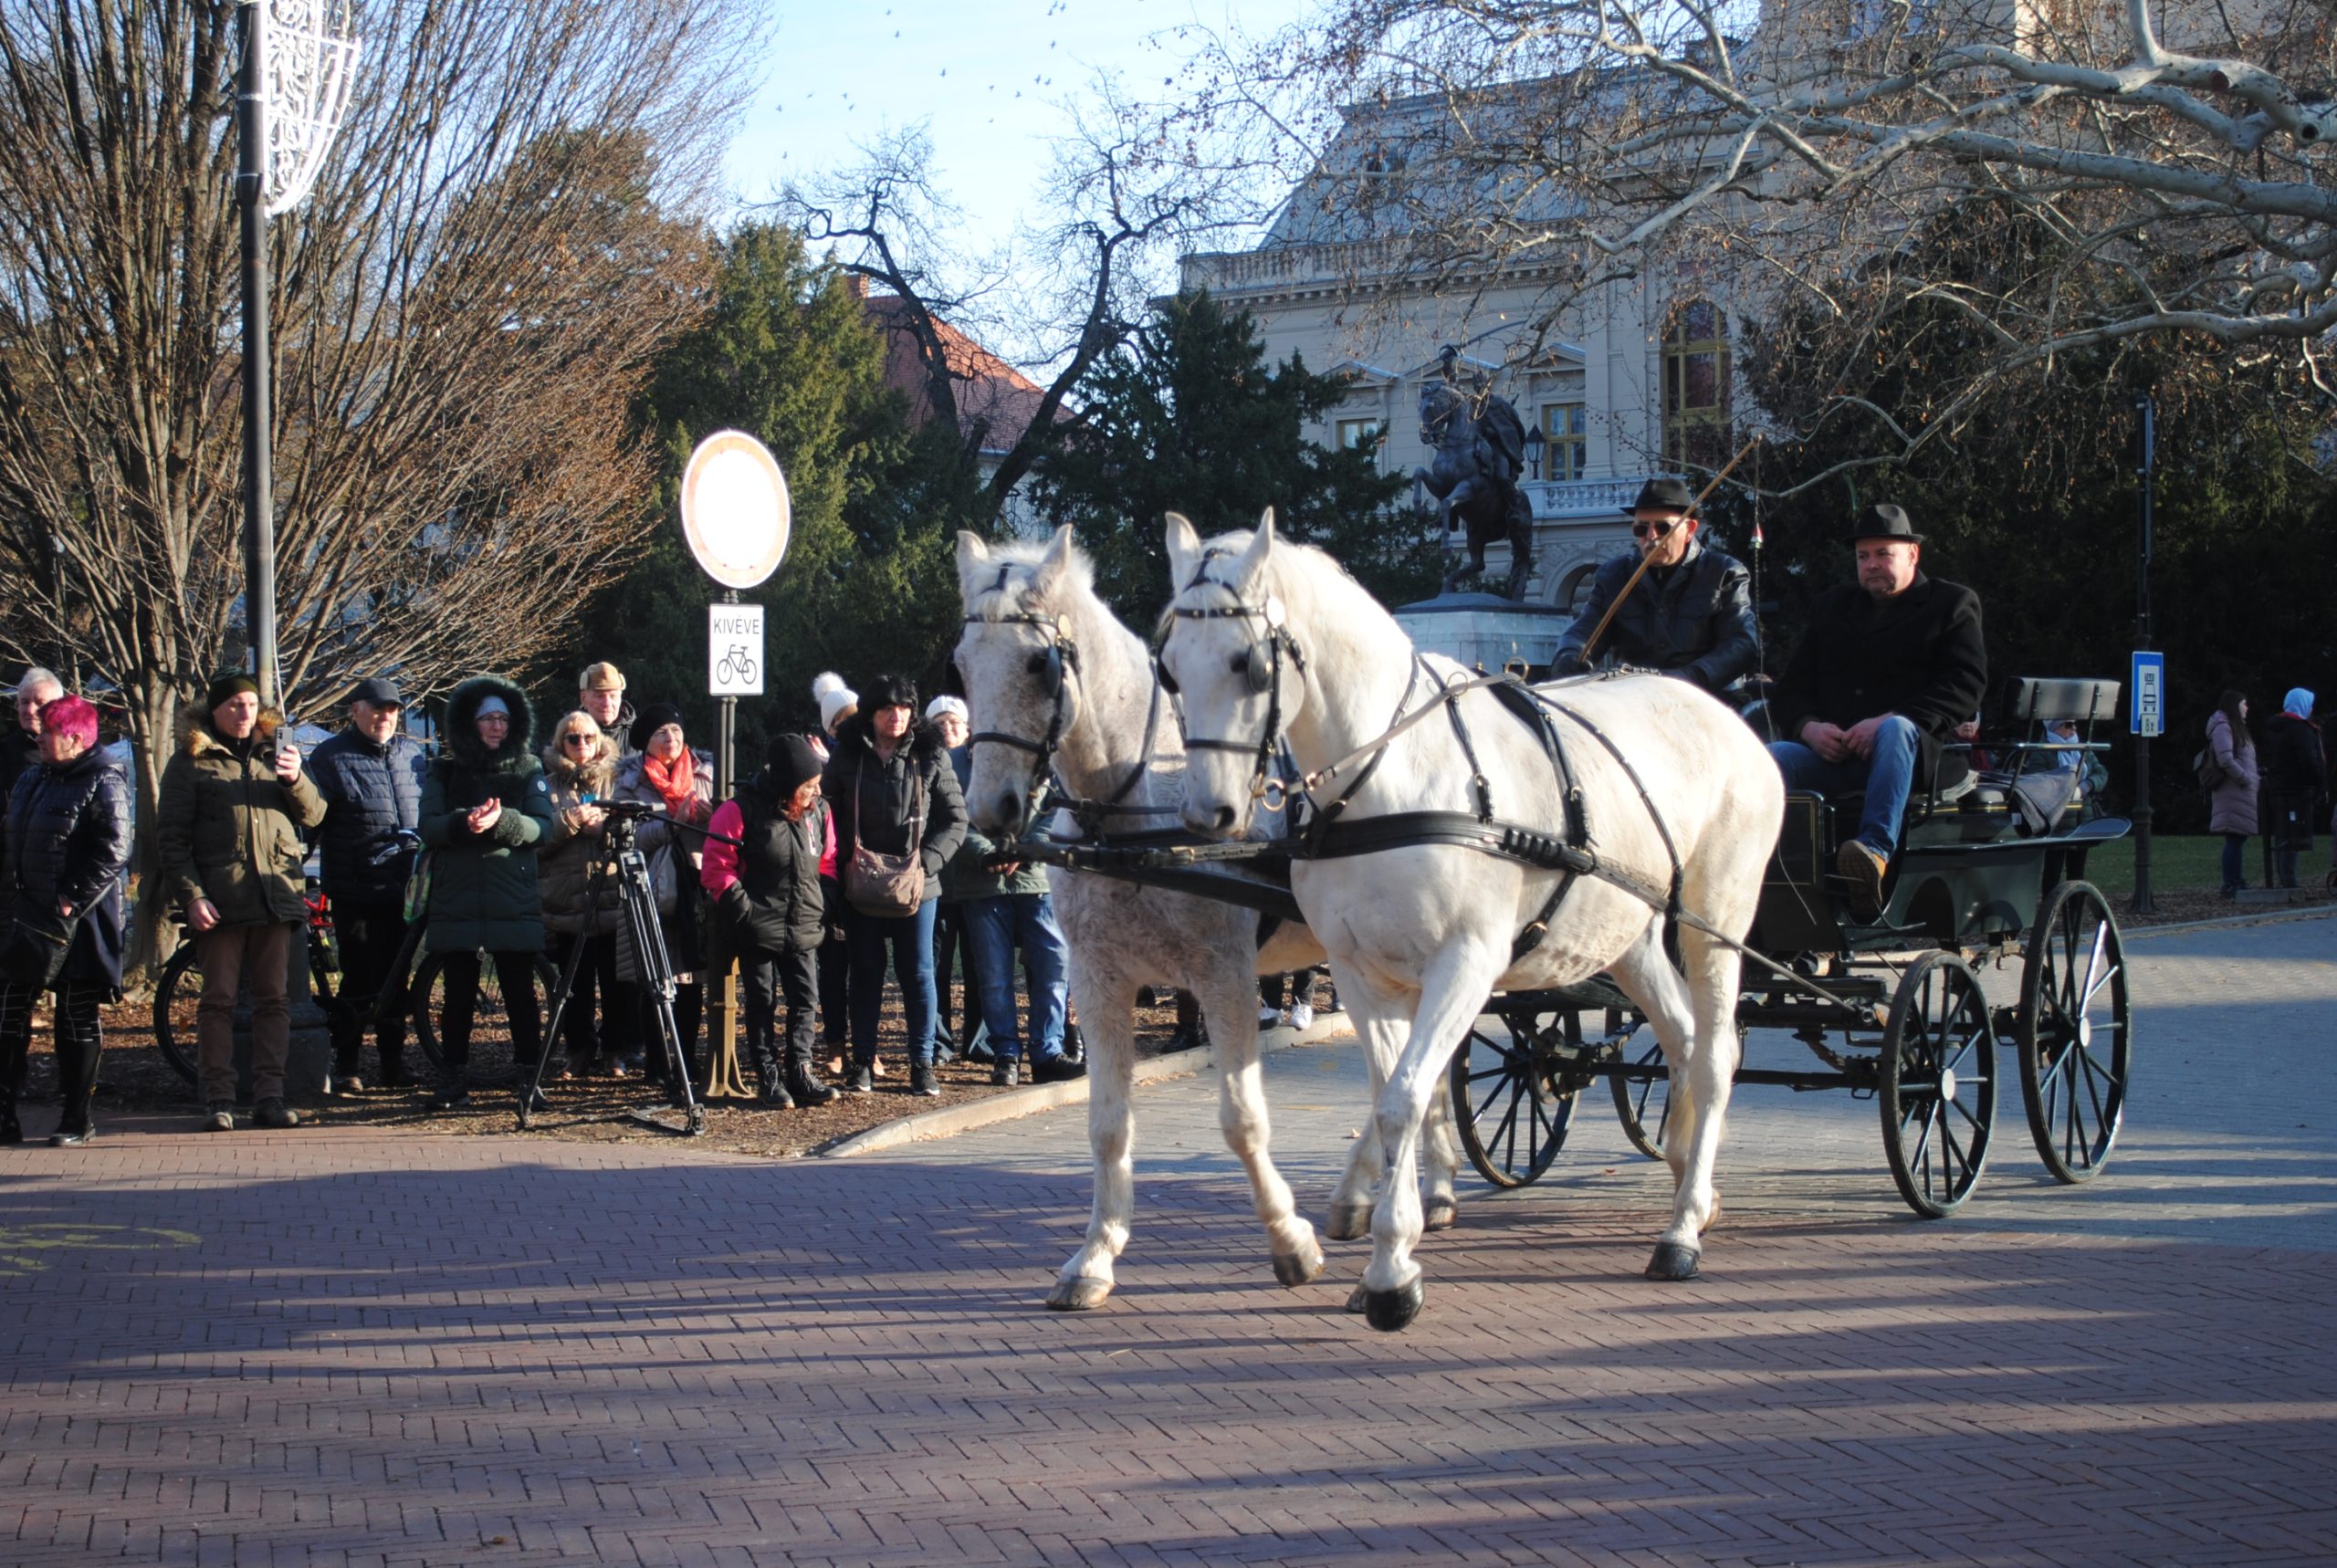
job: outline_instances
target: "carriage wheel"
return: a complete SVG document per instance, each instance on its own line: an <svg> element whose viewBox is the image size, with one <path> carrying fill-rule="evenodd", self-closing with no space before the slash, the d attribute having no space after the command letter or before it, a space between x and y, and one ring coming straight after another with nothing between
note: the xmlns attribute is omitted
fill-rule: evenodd
<svg viewBox="0 0 2337 1568"><path fill-rule="evenodd" d="M1976 1184L1986 1161L1996 1103L1995 1042L1986 998L1971 968L1954 953L1926 954L1903 977L1894 998L1881 1052L1878 1092L1886 1155L1901 1196L1921 1217L1942 1218L1959 1207Z"/></svg>
<svg viewBox="0 0 2337 1568"><path fill-rule="evenodd" d="M1574 1092L1558 1093L1551 1081L1551 1061L1542 1058L1533 1037L1510 1030L1501 1040L1472 1026L1452 1058L1448 1078L1454 1118L1462 1145L1472 1166L1491 1184L1504 1188L1529 1185L1546 1173L1567 1137L1577 1098ZM1569 1046L1580 1043L1580 1026L1576 1014L1558 1015Z"/></svg>
<svg viewBox="0 0 2337 1568"><path fill-rule="evenodd" d="M2113 915L2101 893L2089 883L2070 882L2053 889L2044 901L2027 949L2017 1033L2021 1084L2032 1138L2046 1166L2058 1180L2070 1185L2089 1181L2102 1168L2120 1131L2129 1077L2132 1029L2122 938Z"/></svg>
<svg viewBox="0 0 2337 1568"><path fill-rule="evenodd" d="M1661 1047L1651 1032L1634 1048L1639 1023L1635 1016L1610 1011L1607 1014L1609 1039L1618 1039L1617 1054L1636 1069L1643 1070L1651 1075L1633 1077L1614 1076L1608 1079L1622 1129L1630 1144L1648 1159L1664 1160L1663 1144L1669 1118L1669 1075ZM1620 1028L1625 1018L1632 1019L1631 1030L1624 1033Z"/></svg>

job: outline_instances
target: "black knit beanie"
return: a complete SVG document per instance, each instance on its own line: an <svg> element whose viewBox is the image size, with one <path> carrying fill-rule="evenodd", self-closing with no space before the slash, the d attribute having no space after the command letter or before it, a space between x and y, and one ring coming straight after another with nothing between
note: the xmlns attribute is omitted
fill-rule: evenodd
<svg viewBox="0 0 2337 1568"><path fill-rule="evenodd" d="M769 783L778 800L782 803L806 781L818 777L823 769L823 760L802 735L789 733L773 737L767 748L766 769Z"/></svg>
<svg viewBox="0 0 2337 1568"><path fill-rule="evenodd" d="M668 725L681 726L685 722L678 707L669 702L651 705L640 712L629 733L630 745L636 751L645 750L650 738L660 729Z"/></svg>
<svg viewBox="0 0 2337 1568"><path fill-rule="evenodd" d="M254 678L242 674L229 673L215 676L207 687L205 701L206 709L215 709L232 697L244 694L257 695L258 689Z"/></svg>

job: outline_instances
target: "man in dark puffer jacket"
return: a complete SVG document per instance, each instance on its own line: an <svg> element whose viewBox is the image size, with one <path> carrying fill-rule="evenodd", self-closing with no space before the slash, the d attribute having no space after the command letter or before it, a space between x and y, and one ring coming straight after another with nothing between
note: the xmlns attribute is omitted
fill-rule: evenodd
<svg viewBox="0 0 2337 1568"><path fill-rule="evenodd" d="M362 1023L386 983L407 933L403 902L418 841L398 835L415 831L427 759L422 746L400 731L403 701L393 682L377 676L360 683L351 695L351 726L319 747L309 759L309 773L328 810L318 837L323 887L331 903L342 964L342 986L331 1016L336 1091L362 1092L366 1085L358 1073ZM406 1018L393 1007L378 1022L380 1071L374 1085L390 1089L410 1082L402 1063Z"/></svg>

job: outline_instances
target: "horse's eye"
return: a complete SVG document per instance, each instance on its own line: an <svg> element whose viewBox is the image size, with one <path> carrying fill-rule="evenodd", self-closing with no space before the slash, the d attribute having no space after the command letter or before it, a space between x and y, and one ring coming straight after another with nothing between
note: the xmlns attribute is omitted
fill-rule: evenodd
<svg viewBox="0 0 2337 1568"><path fill-rule="evenodd" d="M1246 674L1250 664L1250 656L1246 653L1236 653L1230 658L1229 669L1236 674Z"/></svg>
<svg viewBox="0 0 2337 1568"><path fill-rule="evenodd" d="M1043 675L1048 673L1050 659L1046 652L1033 653L1030 658L1028 666L1030 673L1035 675Z"/></svg>

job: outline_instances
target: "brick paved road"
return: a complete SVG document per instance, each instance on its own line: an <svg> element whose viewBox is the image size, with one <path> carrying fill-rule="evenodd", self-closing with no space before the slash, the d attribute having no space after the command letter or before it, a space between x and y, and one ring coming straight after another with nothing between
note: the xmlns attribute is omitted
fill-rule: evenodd
<svg viewBox="0 0 2337 1568"><path fill-rule="evenodd" d="M2114 1173L2080 1194L2044 1183L2012 1121L1981 1193L1956 1222L1912 1223L1889 1194L1870 1104L1755 1090L1740 1098L1726 1178L1730 1214L1697 1283L1660 1289L1635 1278L1663 1207L1661 1180L1595 1115L1542 1186L1497 1197L1468 1185L1461 1229L1429 1239L1430 1307L1409 1335L1379 1338L1337 1310L1363 1251L1338 1246L1327 1281L1290 1293L1273 1287L1202 1083L1147 1091L1139 1226L1111 1310L1058 1317L1033 1305L1085 1221L1082 1113L1060 1113L873 1160L782 1165L542 1141L110 1133L79 1156L26 1148L0 1161L0 1563L167 1561L226 1563L1546 1562L2300 1563L2337 1557L2337 1378L2326 1349L2337 1258L2328 1009L2337 992L2337 923L2314 921L2142 943L2145 1067ZM1353 1124L1353 1050L1316 1048L1272 1059L1285 1166L1315 1208Z"/></svg>

